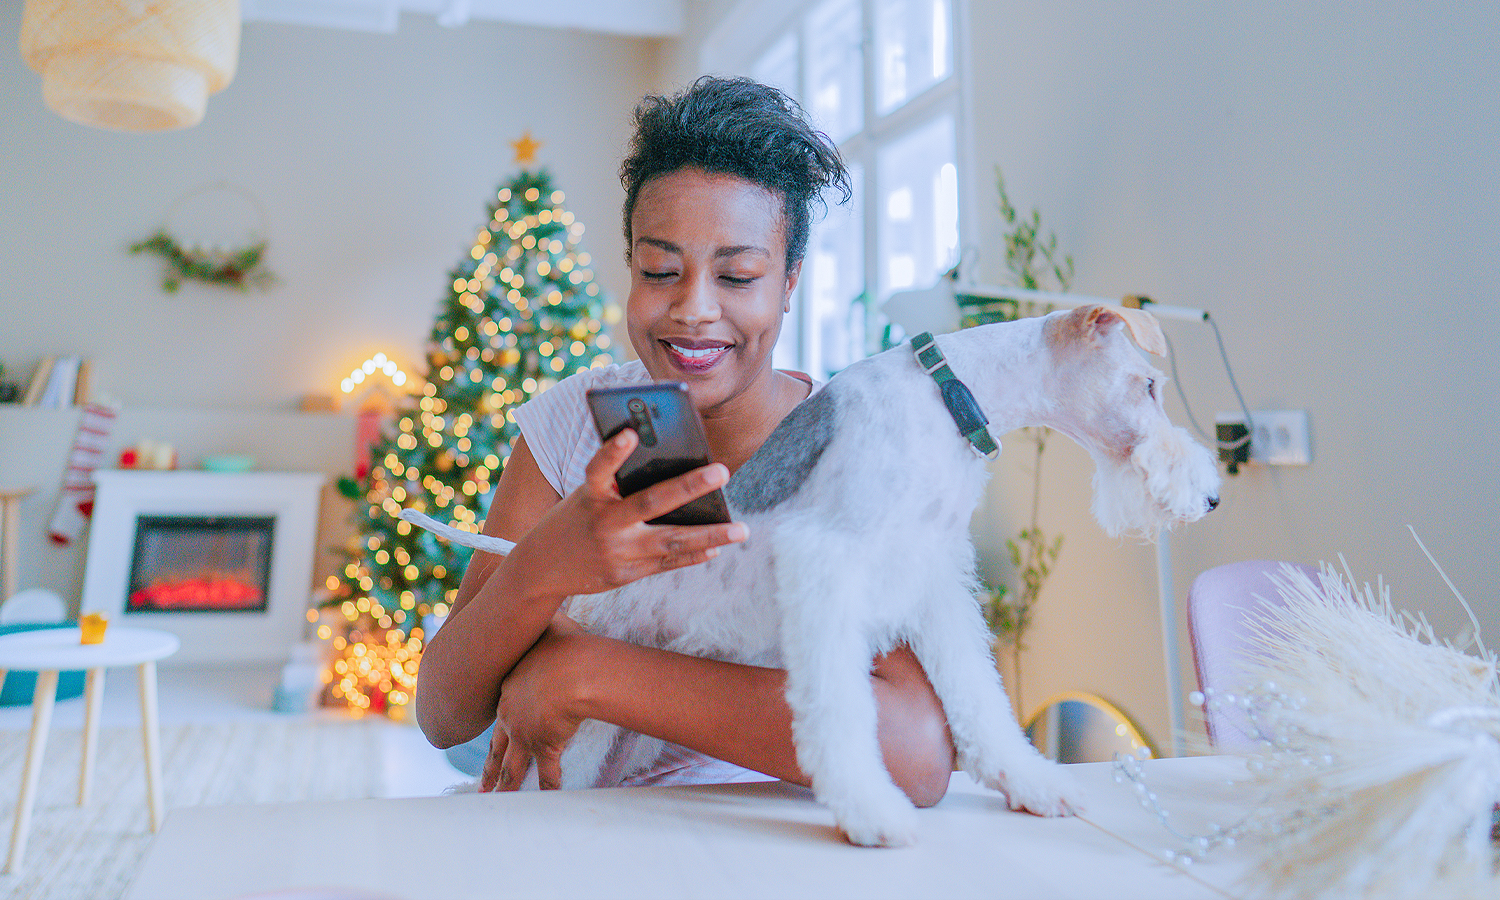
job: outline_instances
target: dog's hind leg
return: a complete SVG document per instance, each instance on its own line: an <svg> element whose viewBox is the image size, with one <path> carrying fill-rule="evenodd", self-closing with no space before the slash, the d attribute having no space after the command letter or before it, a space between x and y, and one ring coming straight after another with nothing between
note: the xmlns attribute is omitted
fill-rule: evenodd
<svg viewBox="0 0 1500 900"><path fill-rule="evenodd" d="M793 734L799 766L810 776L816 797L830 808L839 827L852 843L867 846L893 846L911 843L915 836L915 811L908 799L893 783L884 766L877 734L877 709L869 674L873 655L867 614L869 582L856 569L863 554L824 533L813 540L779 542L775 561L779 602L783 611L782 637L787 679L787 700L793 714ZM854 561L849 567L828 566L829 558ZM784 531L777 538L791 538Z"/></svg>
<svg viewBox="0 0 1500 900"><path fill-rule="evenodd" d="M1082 809L1082 793L1070 775L1061 767L1037 753L1016 722L989 648L989 635L973 599L961 585L951 585L929 600L923 611L922 624L907 638L944 708L961 767L976 780L1005 794L1010 807L1046 816L1071 815Z"/></svg>

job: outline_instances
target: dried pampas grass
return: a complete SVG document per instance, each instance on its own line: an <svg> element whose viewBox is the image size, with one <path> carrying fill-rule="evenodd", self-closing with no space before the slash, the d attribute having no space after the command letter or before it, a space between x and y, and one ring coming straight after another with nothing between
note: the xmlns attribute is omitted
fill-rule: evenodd
<svg viewBox="0 0 1500 900"><path fill-rule="evenodd" d="M1500 691L1495 656L1474 639L1478 656L1436 639L1426 619L1396 612L1386 585L1360 590L1325 565L1316 579L1290 566L1273 579L1287 605L1269 611L1256 632L1256 652L1246 668L1245 705L1263 740L1264 749L1249 761L1255 783L1266 791L1258 864L1251 867L1259 892L1271 897L1338 897L1495 896L1500 890L1493 837L1496 804L1500 804Z"/></svg>
<svg viewBox="0 0 1500 900"><path fill-rule="evenodd" d="M1395 610L1386 585L1358 590L1346 569L1344 578L1325 564L1315 578L1290 565L1272 578L1286 605L1269 608L1257 627L1241 690L1208 694L1208 704L1236 704L1246 711L1259 734L1260 749L1249 757L1245 794L1261 799L1243 823L1187 839L1189 858L1235 842L1253 856L1245 889L1258 897L1500 898L1496 808L1500 801L1500 688L1495 655L1484 648L1473 613L1474 633L1454 642L1438 641L1426 619ZM1122 759L1121 775L1142 785L1141 768Z"/></svg>

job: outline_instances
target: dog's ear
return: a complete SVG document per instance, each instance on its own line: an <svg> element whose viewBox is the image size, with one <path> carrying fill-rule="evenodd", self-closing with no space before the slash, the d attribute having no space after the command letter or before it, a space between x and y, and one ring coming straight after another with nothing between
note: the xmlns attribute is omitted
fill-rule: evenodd
<svg viewBox="0 0 1500 900"><path fill-rule="evenodd" d="M1166 340L1158 321L1152 314L1143 310L1125 307L1113 310L1122 316L1133 340L1145 351L1159 357L1166 357L1168 352Z"/></svg>
<svg viewBox="0 0 1500 900"><path fill-rule="evenodd" d="M1099 305L1080 308L1076 313L1081 319L1083 328L1100 333L1116 328L1123 324L1129 331L1131 337L1138 346L1147 352L1160 357L1167 356L1166 340L1158 322L1151 314L1138 309Z"/></svg>

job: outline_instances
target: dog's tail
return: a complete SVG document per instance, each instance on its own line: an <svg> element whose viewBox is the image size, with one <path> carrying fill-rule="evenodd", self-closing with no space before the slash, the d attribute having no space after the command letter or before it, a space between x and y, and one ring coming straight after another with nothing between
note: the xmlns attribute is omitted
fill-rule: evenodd
<svg viewBox="0 0 1500 900"><path fill-rule="evenodd" d="M498 538L473 533L449 526L411 508L403 508L398 517L454 543L482 551L500 555L508 555L515 547L515 543Z"/></svg>

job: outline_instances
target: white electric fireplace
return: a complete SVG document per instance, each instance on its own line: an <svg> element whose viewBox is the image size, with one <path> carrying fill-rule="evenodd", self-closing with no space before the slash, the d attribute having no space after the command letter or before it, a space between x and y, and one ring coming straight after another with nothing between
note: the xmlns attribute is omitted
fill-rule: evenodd
<svg viewBox="0 0 1500 900"><path fill-rule="evenodd" d="M99 470L93 474L97 489L91 524L81 607L84 612L105 612L113 623L163 629L180 637L181 649L173 661L204 663L213 662L284 661L304 632L310 597L320 489L327 477L319 473L217 473L190 471Z"/></svg>

